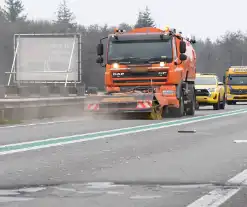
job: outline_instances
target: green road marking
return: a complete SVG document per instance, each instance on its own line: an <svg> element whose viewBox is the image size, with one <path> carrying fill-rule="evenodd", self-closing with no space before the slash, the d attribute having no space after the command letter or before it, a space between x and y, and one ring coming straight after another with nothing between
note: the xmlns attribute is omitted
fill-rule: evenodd
<svg viewBox="0 0 247 207"><path fill-rule="evenodd" d="M195 117L165 122L161 122L152 124L125 128L115 129L114 130L102 131L91 133L71 136L61 137L35 141L19 143L0 146L0 155L6 154L10 154L18 152L22 152L32 150L45 148L62 145L88 141L110 137L128 134L141 132L153 130L180 125L203 121L219 118L236 115L240 114L247 113L247 109L239 109L241 110L236 110L228 112L214 114Z"/></svg>

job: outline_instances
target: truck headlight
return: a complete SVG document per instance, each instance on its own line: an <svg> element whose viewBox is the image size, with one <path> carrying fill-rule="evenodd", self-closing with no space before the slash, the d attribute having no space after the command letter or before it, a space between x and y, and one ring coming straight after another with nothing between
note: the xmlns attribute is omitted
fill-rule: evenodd
<svg viewBox="0 0 247 207"><path fill-rule="evenodd" d="M165 66L165 62L160 62L160 67L164 67Z"/></svg>
<svg viewBox="0 0 247 207"><path fill-rule="evenodd" d="M114 69L118 69L119 68L119 64L118 63L114 63L113 65L112 63L112 68Z"/></svg>

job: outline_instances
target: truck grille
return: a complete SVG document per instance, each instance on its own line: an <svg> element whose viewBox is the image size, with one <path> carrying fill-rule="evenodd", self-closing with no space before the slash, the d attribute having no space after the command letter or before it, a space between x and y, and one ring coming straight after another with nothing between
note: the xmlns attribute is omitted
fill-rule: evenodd
<svg viewBox="0 0 247 207"><path fill-rule="evenodd" d="M196 89L196 96L209 96L209 91L206 89Z"/></svg>
<svg viewBox="0 0 247 207"><path fill-rule="evenodd" d="M235 100L247 100L247 97L234 97Z"/></svg>
<svg viewBox="0 0 247 207"><path fill-rule="evenodd" d="M231 94L236 95L243 95L247 94L247 89L231 89L230 92Z"/></svg>
<svg viewBox="0 0 247 207"><path fill-rule="evenodd" d="M165 82L167 81L168 71L155 71L141 72L137 73L131 72L127 71L129 72L112 72L112 75L113 83L119 83L124 84L131 83L135 84L136 83L151 83L151 80L155 83L160 82ZM151 78L156 78L154 79ZM134 79L135 78L137 79Z"/></svg>
<svg viewBox="0 0 247 207"><path fill-rule="evenodd" d="M160 82L165 82L168 80L162 79L156 80L158 79L152 80L148 79L136 80L129 80L123 79L125 80L113 80L113 83L150 83L150 85L152 81L153 83Z"/></svg>
<svg viewBox="0 0 247 207"><path fill-rule="evenodd" d="M158 78L160 77L161 78L167 77L168 73L167 71L147 71L149 72L140 73L124 72L113 72L112 74L112 78L149 78L153 77Z"/></svg>

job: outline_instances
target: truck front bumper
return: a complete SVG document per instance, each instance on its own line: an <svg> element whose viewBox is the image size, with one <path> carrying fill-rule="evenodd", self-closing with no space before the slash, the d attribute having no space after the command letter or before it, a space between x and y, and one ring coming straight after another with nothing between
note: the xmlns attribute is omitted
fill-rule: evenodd
<svg viewBox="0 0 247 207"><path fill-rule="evenodd" d="M226 100L229 101L234 101L243 102L247 102L247 95L237 95L227 94L226 96Z"/></svg>

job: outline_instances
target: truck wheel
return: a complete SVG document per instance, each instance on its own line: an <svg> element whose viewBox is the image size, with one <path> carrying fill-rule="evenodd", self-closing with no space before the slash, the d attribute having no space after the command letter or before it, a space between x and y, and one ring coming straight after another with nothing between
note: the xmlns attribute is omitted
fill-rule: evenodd
<svg viewBox="0 0 247 207"><path fill-rule="evenodd" d="M168 106L164 106L161 113L161 117L164 118L168 117L169 113L169 111Z"/></svg>
<svg viewBox="0 0 247 207"><path fill-rule="evenodd" d="M198 110L199 110L200 106L198 102L196 102L196 106L195 109Z"/></svg>
<svg viewBox="0 0 247 207"><path fill-rule="evenodd" d="M193 116L195 114L196 104L195 90L193 90L192 95L192 99L188 106L187 111L187 115L189 115Z"/></svg>
<svg viewBox="0 0 247 207"><path fill-rule="evenodd" d="M178 117L176 118L184 116L184 111L185 113L184 106L184 100L183 95L182 95L181 96L179 99L179 108L172 108L171 111L173 117ZM181 92L181 94L182 94L184 93Z"/></svg>
<svg viewBox="0 0 247 207"><path fill-rule="evenodd" d="M236 101L226 101L227 105L236 105Z"/></svg>
<svg viewBox="0 0 247 207"><path fill-rule="evenodd" d="M218 102L215 104L213 104L213 109L215 110L219 110L220 108L220 95L218 98Z"/></svg>
<svg viewBox="0 0 247 207"><path fill-rule="evenodd" d="M222 103L220 103L220 109L225 109L226 100L225 99L225 93L223 99Z"/></svg>

